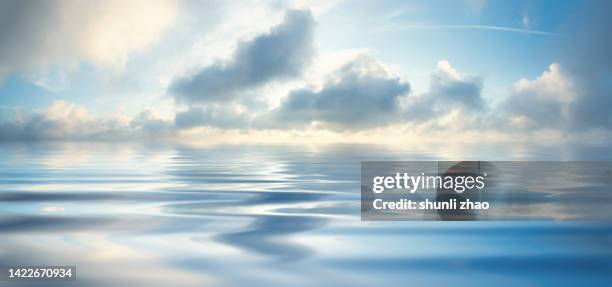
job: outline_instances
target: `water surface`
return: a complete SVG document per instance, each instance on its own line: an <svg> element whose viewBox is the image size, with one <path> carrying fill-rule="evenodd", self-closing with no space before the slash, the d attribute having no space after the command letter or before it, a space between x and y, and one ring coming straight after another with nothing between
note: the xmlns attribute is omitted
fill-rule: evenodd
<svg viewBox="0 0 612 287"><path fill-rule="evenodd" d="M444 152L423 153L370 145L284 146L247 146L229 145L204 147L164 144L108 143L4 143L0 148L0 265L77 265L78 281L31 284L39 286L233 286L437 286L445 284L460 286L610 286L612 282L612 225L602 222L363 222L360 218L360 160L422 160L455 159L504 160L511 159L579 160L611 159L607 148L563 148L475 147L471 149L448 149Z"/></svg>

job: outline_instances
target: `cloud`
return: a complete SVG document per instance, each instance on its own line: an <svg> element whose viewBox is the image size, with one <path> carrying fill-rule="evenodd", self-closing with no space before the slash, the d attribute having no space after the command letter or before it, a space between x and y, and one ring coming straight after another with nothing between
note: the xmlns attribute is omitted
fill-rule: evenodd
<svg viewBox="0 0 612 287"><path fill-rule="evenodd" d="M510 95L505 101L501 108L501 112L507 113L510 118L513 125L520 128L547 127L565 128L570 119L569 107L577 97L574 85L571 79L567 73L561 69L559 64L554 63L549 66L549 69L533 80L521 79L515 83Z"/></svg>
<svg viewBox="0 0 612 287"><path fill-rule="evenodd" d="M456 128L458 120L465 126L471 124L472 120L485 114L489 109L482 96L482 79L461 76L446 60L440 61L432 74L429 90L419 95L410 94L410 84L389 72L382 63L369 56L363 54L351 60L331 75L319 90L301 89L291 91L278 108L255 120L255 127L280 129L316 126L335 130L348 129L353 130L375 128L398 124L422 124L426 123L447 126L451 124Z"/></svg>
<svg viewBox="0 0 612 287"><path fill-rule="evenodd" d="M336 54L343 51L321 51L332 56L322 60L314 59L314 19L309 11L287 11L282 21L275 26L284 11L282 7L270 8L266 3L256 28L242 29L249 23L244 16L254 8L245 6L238 14L233 8L219 8L218 19L204 19L196 9L189 12L204 20L195 25L184 18L175 26L178 41L164 41L146 53L134 54L126 68L132 76L124 78L142 97L120 90L104 90L100 95L114 95L125 107L128 95L135 100L128 109L138 109L146 96L149 104L161 106L167 103L157 100L158 92L171 94L164 101L176 100L176 107L166 105L167 111L176 110L174 117L164 119L147 109L132 118L119 117L97 118L89 114L84 108L67 102L57 101L43 111L17 112L11 107L0 107L0 117L11 118L0 123L0 140L85 139L130 139L157 136L172 137L183 132L196 134L201 130L193 127L211 127L230 132L283 132L287 130L338 132L345 134L378 131L398 125L405 129L424 130L433 127L443 133L457 127L459 132L481 130L517 135L543 132L548 129L561 133L575 133L600 128L609 133L612 126L612 64L609 54L612 49L612 21L606 16L612 5L604 1L594 1L588 5L581 5L576 17L587 21L569 19L567 28L558 34L514 28L472 25L408 26L398 28L449 29L479 29L547 35L565 35L548 39L559 46L551 48L551 52L564 51L539 76L517 80L508 90L508 97L495 101L500 106L490 106L483 96L483 79L460 74L447 60L440 61L430 76L429 88L422 92L413 92L407 79L390 72L383 63L359 50L340 60ZM20 71L34 71L51 67L77 64L86 61L105 66L121 65L131 54L155 43L165 29L173 24L177 4L172 2L65 1L0 1L0 75ZM95 100L80 103L113 105L112 101L93 94L96 85L77 80ZM173 67L169 54L183 49L191 52ZM57 97L81 98L81 92L57 90ZM197 67L194 73L172 79L172 75ZM228 21L223 10L232 10L232 18ZM152 71L157 70L164 70L163 80ZM150 71L150 82L142 81ZM151 92L139 89L156 86ZM319 67L317 60L326 63Z"/></svg>
<svg viewBox="0 0 612 287"><path fill-rule="evenodd" d="M425 121L449 114L454 111L470 112L476 114L483 112L487 108L481 94L482 90L482 81L478 78L466 78L459 74L451 65L448 61L443 60L438 62L436 69L431 75L429 91L413 98L409 100L406 106L405 116L407 120L419 122Z"/></svg>
<svg viewBox="0 0 612 287"><path fill-rule="evenodd" d="M180 132L187 129L204 126L225 129L247 129L251 118L243 111L225 106L216 106L204 108L198 107L193 107L185 111L176 113L174 120L162 118L154 109L145 109L131 118L121 113L110 117L97 117L90 114L84 107L64 101L58 100L49 105L46 109L37 111L9 110L0 110L0 141L32 141L55 140L119 141L126 140L149 140L172 139L180 137Z"/></svg>
<svg viewBox="0 0 612 287"><path fill-rule="evenodd" d="M310 11L291 10L287 12L282 23L272 28L269 33L256 37L249 41L239 43L233 57L227 62L217 63L202 69L193 75L178 79L172 83L169 89L170 93L174 95L178 101L189 103L227 102L236 98L245 90L258 87L270 81L292 78L299 76L304 68L311 60L314 51L312 44L314 21Z"/></svg>
<svg viewBox="0 0 612 287"><path fill-rule="evenodd" d="M12 118L0 122L0 141L31 140L123 140L167 136L173 133L173 123L159 118L150 110L145 110L131 120L124 117L115 117L104 119L91 116L84 107L63 101L54 101L46 110L29 113L18 113Z"/></svg>
<svg viewBox="0 0 612 287"><path fill-rule="evenodd" d="M322 123L333 128L348 128L353 129L371 127L382 124L386 124L395 119L399 111L399 99L410 92L410 85L387 71L383 64L368 56L359 56L342 67L330 76L328 80L320 90L302 89L292 91L280 106L261 118L258 123L261 127L291 127L306 126L316 122Z"/></svg>
<svg viewBox="0 0 612 287"><path fill-rule="evenodd" d="M236 111L238 110L225 106L216 106L214 107L208 107L204 108L200 107L193 107L185 111L178 112L175 117L175 126L179 129L185 129L202 126L209 126L221 128L235 128L239 129L248 127L249 119L248 115L244 112Z"/></svg>
<svg viewBox="0 0 612 287"><path fill-rule="evenodd" d="M0 77L13 72L35 72L43 70L52 65L73 66L84 60L107 67L115 67L123 65L130 53L137 51L154 42L160 37L162 32L174 22L178 8L174 1L153 1L137 0L128 2L116 0L72 1L0 1Z"/></svg>
<svg viewBox="0 0 612 287"><path fill-rule="evenodd" d="M162 119L157 116L155 110L150 109L146 109L138 114L138 115L131 120L127 129L127 133L134 133L126 135L128 138L134 136L139 137L153 135L171 135L174 131L174 127L172 122L167 120Z"/></svg>
<svg viewBox="0 0 612 287"><path fill-rule="evenodd" d="M555 129L568 133L577 133L589 131L609 131L612 126L612 70L612 61L609 55L612 50L612 34L609 29L612 25L612 20L608 15L612 5L611 1L590 1L588 5L582 5L577 10L571 22L576 24L567 27L564 32L568 37L563 39L559 61L550 65L549 69L536 79L531 81L522 78L515 84L511 94L502 107L502 112L509 114L511 123L515 126L524 128Z"/></svg>

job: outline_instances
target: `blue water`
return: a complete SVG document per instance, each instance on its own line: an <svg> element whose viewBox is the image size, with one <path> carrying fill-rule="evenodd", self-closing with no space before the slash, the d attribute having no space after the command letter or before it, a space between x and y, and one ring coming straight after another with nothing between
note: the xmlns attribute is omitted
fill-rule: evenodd
<svg viewBox="0 0 612 287"><path fill-rule="evenodd" d="M26 284L20 281L16 286L408 286L612 286L612 224L601 222L366 222L360 221L360 160L422 160L455 159L506 160L511 159L568 160L611 159L608 148L499 147L439 148L430 153L369 145L320 145L246 146L232 145L197 147L172 144L101 143L6 143L0 146L0 265L77 265L77 282Z"/></svg>

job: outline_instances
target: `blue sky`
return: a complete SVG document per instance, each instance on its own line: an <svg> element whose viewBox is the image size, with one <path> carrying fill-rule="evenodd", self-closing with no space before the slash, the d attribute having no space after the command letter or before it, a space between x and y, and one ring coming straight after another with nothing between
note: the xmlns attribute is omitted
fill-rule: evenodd
<svg viewBox="0 0 612 287"><path fill-rule="evenodd" d="M609 5L606 1L503 1L469 0L461 1L223 1L132 1L125 5L119 1L70 2L3 1L0 11L3 21L0 46L0 129L3 139L104 139L150 137L188 137L192 139L245 137L250 138L295 138L296 134L306 138L347 139L361 142L372 134L384 139L399 131L412 138L435 137L447 134L462 136L478 134L488 139L531 138L535 135L551 140L573 138L609 140L611 71L608 56L610 44Z"/></svg>

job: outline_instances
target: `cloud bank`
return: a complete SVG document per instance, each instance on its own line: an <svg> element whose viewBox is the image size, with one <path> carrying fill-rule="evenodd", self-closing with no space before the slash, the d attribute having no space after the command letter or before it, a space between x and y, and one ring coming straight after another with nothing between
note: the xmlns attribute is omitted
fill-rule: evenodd
<svg viewBox="0 0 612 287"><path fill-rule="evenodd" d="M240 112L232 107L222 106L217 106L215 107L193 107L185 111L176 113L174 122L177 129L187 129L202 126L212 126L227 129L239 129L248 127L250 118L245 112Z"/></svg>
<svg viewBox="0 0 612 287"><path fill-rule="evenodd" d="M611 4L598 2L591 8L581 12L576 16L590 19L590 23L573 26L567 34L573 36L564 47L564 53L537 76L519 79L506 89L508 94L494 102L486 93L486 82L482 77L464 75L446 60L440 60L429 74L429 86L425 85L424 91L414 91L412 79L393 70L393 63L384 63L372 55L377 52L365 52L347 59L337 60L337 68L320 74L321 80L315 83L306 76L318 58L314 39L316 26L312 13L307 10L287 10L282 21L264 32L237 42L230 57L197 69L192 73L177 75L167 83L164 98L170 103L172 112L161 118L154 110L136 111L133 116L118 115L107 118L93 116L82 107L66 101L56 101L44 110L18 111L0 106L0 140L86 140L168 138L178 137L183 133L204 129L284 132L323 131L343 135L393 127L405 130L416 128L463 133L478 132L495 132L509 134L524 134L550 130L566 134L574 134L594 130L610 133L612 125L612 64L608 55L612 48L611 21L603 11L609 11ZM104 66L121 65L129 55L155 42L176 17L176 3L131 1L124 7L122 3L113 1L88 2L11 2L0 2L0 38L8 40L0 45L0 75L20 71L41 69L51 65L72 65L88 61ZM280 90L278 101L271 101L267 91L287 83L288 88ZM24 19L38 18L37 23Z"/></svg>
<svg viewBox="0 0 612 287"><path fill-rule="evenodd" d="M145 110L131 119L124 116L119 115L104 119L91 116L84 107L63 101L55 101L46 109L41 111L27 112L18 112L12 120L0 122L0 141L43 140L128 140L149 138L163 136L170 136L175 132L172 123L157 117L153 111Z"/></svg>

